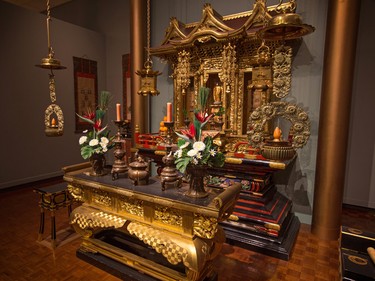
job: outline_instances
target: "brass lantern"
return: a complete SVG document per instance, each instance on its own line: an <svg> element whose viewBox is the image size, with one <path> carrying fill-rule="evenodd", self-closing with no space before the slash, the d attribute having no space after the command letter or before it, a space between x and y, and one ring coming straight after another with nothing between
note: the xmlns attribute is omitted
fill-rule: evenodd
<svg viewBox="0 0 375 281"><path fill-rule="evenodd" d="M161 74L159 71L153 71L152 68L152 62L149 57L144 65L144 69L136 71L137 75L141 76L140 83L140 88L138 92L137 93L144 96L150 95L155 96L160 94L160 93L157 89L157 76Z"/></svg>

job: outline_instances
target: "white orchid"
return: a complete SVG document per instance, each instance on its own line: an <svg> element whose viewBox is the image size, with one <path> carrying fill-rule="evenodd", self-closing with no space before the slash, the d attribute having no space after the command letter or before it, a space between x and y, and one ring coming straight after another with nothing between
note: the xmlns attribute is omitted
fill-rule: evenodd
<svg viewBox="0 0 375 281"><path fill-rule="evenodd" d="M87 140L87 136L81 136L79 140L79 144L81 145L85 143Z"/></svg>
<svg viewBox="0 0 375 281"><path fill-rule="evenodd" d="M195 143L194 141L193 148L194 149L198 151L202 151L204 150L206 146L205 146L204 142L200 141L196 141Z"/></svg>
<svg viewBox="0 0 375 281"><path fill-rule="evenodd" d="M91 141L90 139L89 146L95 146L99 144L99 141L96 139L92 139Z"/></svg>
<svg viewBox="0 0 375 281"><path fill-rule="evenodd" d="M192 149L188 151L187 154L188 156L193 157L197 155L198 151L199 150Z"/></svg>

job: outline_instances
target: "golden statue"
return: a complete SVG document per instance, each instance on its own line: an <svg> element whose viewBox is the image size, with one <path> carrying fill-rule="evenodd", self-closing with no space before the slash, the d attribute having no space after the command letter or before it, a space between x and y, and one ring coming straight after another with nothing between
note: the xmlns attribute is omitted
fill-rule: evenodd
<svg viewBox="0 0 375 281"><path fill-rule="evenodd" d="M215 88L214 86L213 92L214 104L222 104L221 95L222 97L223 88L217 81Z"/></svg>

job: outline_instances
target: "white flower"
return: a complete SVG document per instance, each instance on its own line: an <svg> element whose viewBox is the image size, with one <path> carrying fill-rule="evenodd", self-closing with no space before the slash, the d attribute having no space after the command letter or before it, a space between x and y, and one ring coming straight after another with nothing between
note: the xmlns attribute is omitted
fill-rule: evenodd
<svg viewBox="0 0 375 281"><path fill-rule="evenodd" d="M190 143L191 142L186 142L179 148L182 149L183 149L187 147Z"/></svg>
<svg viewBox="0 0 375 281"><path fill-rule="evenodd" d="M201 152L198 152L196 156L197 159L202 159L202 155Z"/></svg>
<svg viewBox="0 0 375 281"><path fill-rule="evenodd" d="M87 133L88 131L89 130L84 130L83 133Z"/></svg>
<svg viewBox="0 0 375 281"><path fill-rule="evenodd" d="M203 151L205 149L205 145L202 141L198 141L193 144L193 149L197 150L198 151Z"/></svg>
<svg viewBox="0 0 375 281"><path fill-rule="evenodd" d="M79 140L79 144L81 145L87 141L87 136L81 136Z"/></svg>
<svg viewBox="0 0 375 281"><path fill-rule="evenodd" d="M107 145L109 142L108 138L104 137L101 137L100 141L102 141L100 142Z"/></svg>
<svg viewBox="0 0 375 281"><path fill-rule="evenodd" d="M188 151L187 154L188 156L193 157L198 153L198 150L192 149Z"/></svg>
<svg viewBox="0 0 375 281"><path fill-rule="evenodd" d="M175 157L180 158L182 155L182 149L178 149L180 150L175 151L174 155Z"/></svg>
<svg viewBox="0 0 375 281"><path fill-rule="evenodd" d="M100 142L100 144L99 142L100 146L104 149L105 148L107 148L107 143Z"/></svg>
<svg viewBox="0 0 375 281"><path fill-rule="evenodd" d="M103 147L103 152L107 152L108 150L108 148L107 147Z"/></svg>
<svg viewBox="0 0 375 281"><path fill-rule="evenodd" d="M193 158L193 164L196 165L199 163L197 159L195 158Z"/></svg>
<svg viewBox="0 0 375 281"><path fill-rule="evenodd" d="M95 146L99 144L99 141L96 139L92 139L91 141L90 139L89 145L91 146Z"/></svg>
<svg viewBox="0 0 375 281"><path fill-rule="evenodd" d="M210 155L213 156L217 155L216 154L216 151L213 149L210 150Z"/></svg>

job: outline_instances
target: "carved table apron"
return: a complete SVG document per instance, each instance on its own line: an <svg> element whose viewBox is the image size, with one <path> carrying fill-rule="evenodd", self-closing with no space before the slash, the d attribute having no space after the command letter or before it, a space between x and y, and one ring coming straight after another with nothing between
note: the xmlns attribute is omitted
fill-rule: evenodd
<svg viewBox="0 0 375 281"><path fill-rule="evenodd" d="M67 168L63 179L68 182L68 190L75 199L83 203L72 212L70 221L77 233L81 234L82 238L81 250L101 254L147 274L161 280L201 280L213 273L212 261L218 255L225 240L225 235L219 223L228 217L232 212L241 188L240 184L236 184L226 189L208 188L209 194L206 198L191 198L184 195L188 188L187 184L178 189L173 188L162 191L160 180L156 178L150 179L149 185L134 186L131 180L122 177L113 182L110 175L99 177L88 176L85 170L75 170ZM161 255L172 265L183 264L185 273L175 270L171 267L167 267L148 259L146 259L95 238L95 234L106 229L115 229L137 238Z"/></svg>

